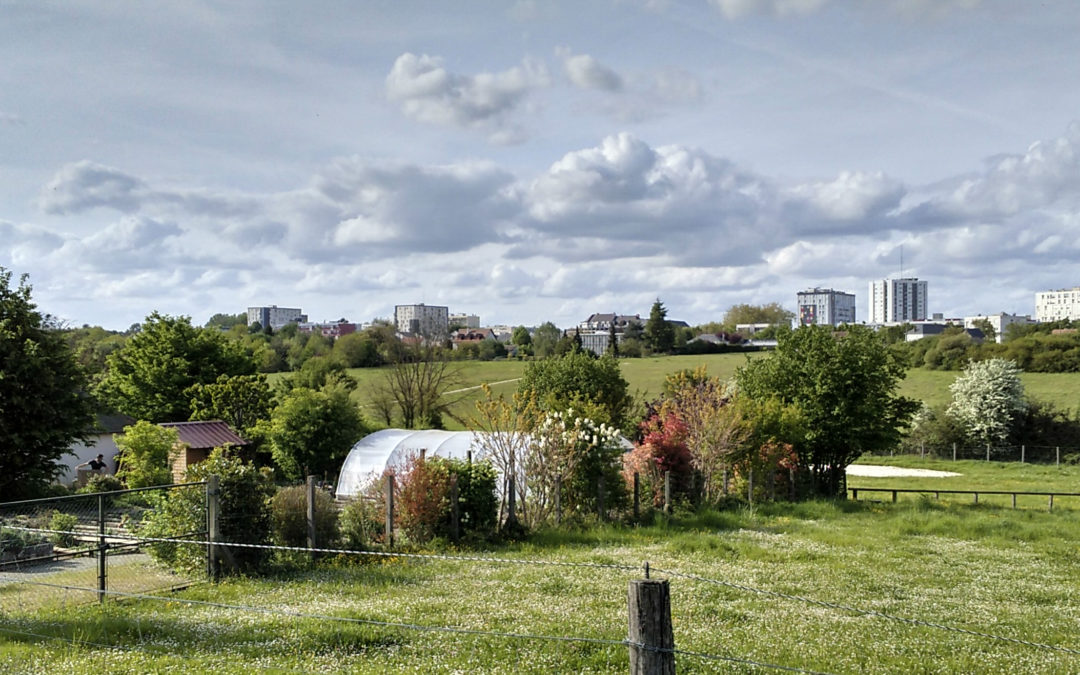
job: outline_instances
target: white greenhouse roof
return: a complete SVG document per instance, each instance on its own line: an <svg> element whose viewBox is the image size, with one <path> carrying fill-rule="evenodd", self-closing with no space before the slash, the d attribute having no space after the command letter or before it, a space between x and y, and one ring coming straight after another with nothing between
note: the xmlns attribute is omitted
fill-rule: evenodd
<svg viewBox="0 0 1080 675"><path fill-rule="evenodd" d="M354 445L343 464L338 480L337 495L346 497L358 495L371 481L380 477L387 470L402 467L410 455L419 455L421 450L426 450L426 455L460 459L465 459L472 448L475 432L469 431L384 429L366 436Z"/></svg>
<svg viewBox="0 0 1080 675"><path fill-rule="evenodd" d="M341 497L352 497L358 495L373 481L379 478L387 471L402 468L410 456L419 455L421 450L425 450L428 457L435 456L456 459L466 459L478 432L461 431L385 429L366 436L354 445L345 460L338 478L336 496ZM625 449L631 449L633 445L624 439L620 440ZM478 450L474 454L475 459L482 459Z"/></svg>

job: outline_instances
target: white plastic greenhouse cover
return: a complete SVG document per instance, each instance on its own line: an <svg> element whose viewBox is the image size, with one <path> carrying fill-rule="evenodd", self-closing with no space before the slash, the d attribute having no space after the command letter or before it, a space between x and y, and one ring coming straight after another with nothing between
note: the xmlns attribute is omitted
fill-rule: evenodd
<svg viewBox="0 0 1080 675"><path fill-rule="evenodd" d="M338 480L336 495L340 497L352 497L361 493L371 482L380 477L388 470L402 468L410 455L419 455L421 450L426 450L426 455L460 459L467 458L469 450L473 448L477 431L461 431L386 429L370 434L359 441L353 446L343 464ZM632 444L624 438L619 439L625 450L633 449ZM482 459L478 451L473 455L477 459Z"/></svg>
<svg viewBox="0 0 1080 675"><path fill-rule="evenodd" d="M371 481L380 477L387 470L402 467L410 455L419 455L421 450L426 450L426 455L450 458L465 459L473 445L475 433L471 431L456 431L386 429L371 434L358 441L350 451L341 469L336 494L340 497L350 497L359 494Z"/></svg>

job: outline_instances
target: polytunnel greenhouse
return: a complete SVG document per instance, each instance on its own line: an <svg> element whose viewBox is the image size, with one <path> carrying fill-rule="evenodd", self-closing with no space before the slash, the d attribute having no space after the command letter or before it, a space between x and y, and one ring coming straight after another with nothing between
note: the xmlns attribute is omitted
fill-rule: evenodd
<svg viewBox="0 0 1080 675"><path fill-rule="evenodd" d="M368 435L355 444L344 461L338 480L337 497L353 497L358 495L372 482L388 471L398 472L411 456L418 456L423 449L427 457L436 456L455 459L466 459L470 450L477 452L475 440L478 432L464 431L385 429ZM626 450L632 449L632 444L620 436L620 442Z"/></svg>
<svg viewBox="0 0 1080 675"><path fill-rule="evenodd" d="M466 431L385 429L366 436L353 446L344 462L338 480L337 497L355 497L373 480L379 478L388 470L396 470L404 466L410 456L419 455L422 450L426 451L426 456L436 456L448 458L465 459L474 443L476 432Z"/></svg>

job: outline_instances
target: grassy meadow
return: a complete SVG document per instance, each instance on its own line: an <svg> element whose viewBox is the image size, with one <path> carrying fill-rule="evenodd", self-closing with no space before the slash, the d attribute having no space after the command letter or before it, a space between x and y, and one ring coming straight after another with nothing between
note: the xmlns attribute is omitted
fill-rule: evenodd
<svg viewBox="0 0 1080 675"><path fill-rule="evenodd" d="M922 498L890 503L880 501L783 503L662 517L640 526L600 525L534 533L526 541L487 546L479 553L507 558L628 565L637 570L513 565L479 561L384 559L360 563L331 558L305 570L196 586L158 600L128 599L99 606L70 590L65 603L32 612L9 612L0 618L0 668L19 673L84 672L134 673L195 671L221 673L274 672L438 673L451 672L627 672L626 646L417 630L432 627L620 641L626 636L626 586L648 560L654 577L671 579L675 648L707 655L833 673L1067 673L1080 671L1078 654L929 627L715 583L720 582L1029 642L1080 651L1080 508L1012 508ZM958 462L955 488L1005 484L1015 487L1080 484L1080 467L973 466ZM679 673L770 672L746 664L683 654L676 657ZM406 625L381 626L335 621L332 616ZM906 458L897 465L940 468L940 463ZM891 485L922 485L922 479L893 478ZM257 607L246 611L192 602Z"/></svg>
<svg viewBox="0 0 1080 675"><path fill-rule="evenodd" d="M734 376L736 370L753 358L768 358L764 353L736 354L729 353L697 356L673 356L625 359L620 362L623 375L628 381L631 390L640 400L648 400L658 395L668 374L684 369L705 366L710 374L726 379ZM481 395L480 385L488 382L496 395L512 396L527 362L504 360L487 362L473 361L455 362L451 365L456 371L455 395L459 400L450 408L457 417L468 421L475 409L475 402ZM1051 403L1059 408L1075 410L1080 408L1080 374L1023 373L1021 378L1030 397ZM909 370L906 379L901 383L900 393L935 406L950 401L949 387L959 372L935 371L918 368ZM384 378L385 368L349 369L349 371L360 383L353 397L364 408L370 404L371 385ZM449 429L463 429L464 425L448 416L445 423ZM269 376L271 383L288 374L280 373ZM369 408L368 417L373 417Z"/></svg>

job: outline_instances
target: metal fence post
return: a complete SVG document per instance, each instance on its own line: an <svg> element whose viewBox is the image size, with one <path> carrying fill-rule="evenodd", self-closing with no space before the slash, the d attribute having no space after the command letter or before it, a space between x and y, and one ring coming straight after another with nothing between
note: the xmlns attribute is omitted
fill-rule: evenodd
<svg viewBox="0 0 1080 675"><path fill-rule="evenodd" d="M392 548L394 544L394 534L393 530L394 516L394 474L387 474L385 488L386 492L385 496L386 504L385 538L388 548Z"/></svg>
<svg viewBox="0 0 1080 675"><path fill-rule="evenodd" d="M307 540L308 548L314 549L317 543L316 538L315 492L316 488L315 482L317 478L313 475L308 475L306 482L306 510L307 532Z"/></svg>
<svg viewBox="0 0 1080 675"><path fill-rule="evenodd" d="M220 502L219 476L215 475L207 476L206 489L207 521L207 538L209 543L207 549L207 569L209 578L213 581L220 577L220 563L216 543L220 538L219 520Z"/></svg>
<svg viewBox="0 0 1080 675"><path fill-rule="evenodd" d="M991 445L988 443L986 447L986 461L989 462L990 460Z"/></svg>
<svg viewBox="0 0 1080 675"><path fill-rule="evenodd" d="M1020 461L1021 463L1025 463L1026 450L1026 445L1022 444L1021 447L1021 456Z"/></svg>
<svg viewBox="0 0 1080 675"><path fill-rule="evenodd" d="M954 442L952 445L952 458L954 462L956 461L957 457L957 444Z"/></svg>
<svg viewBox="0 0 1080 675"><path fill-rule="evenodd" d="M674 641L671 620L669 580L642 579L629 581L628 600L629 630L628 635L631 675L675 675Z"/></svg>
<svg viewBox="0 0 1080 675"><path fill-rule="evenodd" d="M105 495L102 493L98 493L98 529L99 533L98 556L98 598L100 603L104 603L106 598L107 583L106 570L107 545L105 537Z"/></svg>
<svg viewBox="0 0 1080 675"><path fill-rule="evenodd" d="M1056 446L1055 451L1056 449L1056 466L1060 466L1060 446Z"/></svg>

